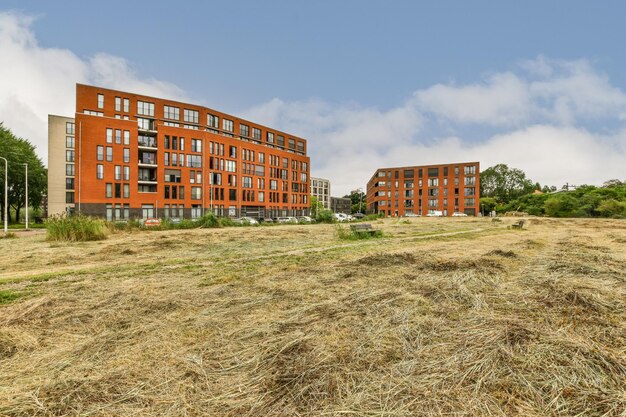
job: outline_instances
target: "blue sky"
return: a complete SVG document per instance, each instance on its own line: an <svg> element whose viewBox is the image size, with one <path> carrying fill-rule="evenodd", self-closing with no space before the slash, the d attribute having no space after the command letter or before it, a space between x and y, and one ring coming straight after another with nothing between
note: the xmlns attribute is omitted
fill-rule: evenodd
<svg viewBox="0 0 626 417"><path fill-rule="evenodd" d="M314 1L151 2L143 1L93 3L81 1L50 2L5 0L1 3L0 48L16 54L21 70L0 74L8 85L0 88L6 102L0 97L0 120L5 109L5 125L38 144L41 127L26 124L10 109L29 107L38 113L71 113L72 101L59 97L62 91L43 88L47 83L65 87L76 82L99 83L111 88L137 89L160 96L181 98L268 123L308 138L314 175L331 177L338 195L364 184L377 166L447 162L451 159L479 159L484 167L503 161L525 170L533 180L558 186L566 182L597 183L616 176L624 180L626 99L626 55L624 51L626 4L621 2L545 1L508 2L504 1ZM17 80L32 80L48 98L15 87ZM554 168L543 154L553 152L553 158L571 158ZM520 147L536 157L510 157ZM7 103L6 97L19 97Z"/></svg>

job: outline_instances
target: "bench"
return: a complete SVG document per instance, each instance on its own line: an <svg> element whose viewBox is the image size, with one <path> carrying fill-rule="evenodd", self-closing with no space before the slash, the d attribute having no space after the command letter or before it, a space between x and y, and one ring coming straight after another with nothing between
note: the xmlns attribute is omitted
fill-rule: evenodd
<svg viewBox="0 0 626 417"><path fill-rule="evenodd" d="M349 226L351 230L356 233L363 233L371 235L374 235L378 232L372 228L371 224L353 224Z"/></svg>
<svg viewBox="0 0 626 417"><path fill-rule="evenodd" d="M515 223L514 222L511 226L512 229L522 229L525 223L525 220L520 220Z"/></svg>

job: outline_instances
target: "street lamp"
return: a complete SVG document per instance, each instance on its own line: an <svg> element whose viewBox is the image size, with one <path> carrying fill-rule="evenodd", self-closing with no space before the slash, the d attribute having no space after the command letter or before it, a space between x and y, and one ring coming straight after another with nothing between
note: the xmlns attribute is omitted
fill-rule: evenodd
<svg viewBox="0 0 626 417"><path fill-rule="evenodd" d="M362 203L363 195L363 190L360 186L359 189L358 188L360 195L360 201L358 213L361 214Z"/></svg>
<svg viewBox="0 0 626 417"><path fill-rule="evenodd" d="M28 230L29 226L29 222L28 203L28 164L26 163L22 163L25 167L25 230Z"/></svg>
<svg viewBox="0 0 626 417"><path fill-rule="evenodd" d="M8 233L8 162L6 158L2 157L0 157L0 159L3 159L5 163L5 190L4 195L5 199L4 204L4 231L6 236Z"/></svg>

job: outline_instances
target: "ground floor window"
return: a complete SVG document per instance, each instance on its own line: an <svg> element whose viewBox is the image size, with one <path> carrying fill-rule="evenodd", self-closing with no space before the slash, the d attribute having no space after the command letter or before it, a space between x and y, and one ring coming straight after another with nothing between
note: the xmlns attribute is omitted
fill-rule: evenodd
<svg viewBox="0 0 626 417"><path fill-rule="evenodd" d="M150 204L143 204L142 207L142 218L144 219L153 218L154 216L154 205Z"/></svg>

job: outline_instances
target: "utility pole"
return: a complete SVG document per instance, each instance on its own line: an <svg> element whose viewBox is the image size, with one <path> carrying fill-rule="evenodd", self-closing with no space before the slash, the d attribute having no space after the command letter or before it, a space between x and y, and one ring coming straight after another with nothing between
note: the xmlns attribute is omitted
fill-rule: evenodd
<svg viewBox="0 0 626 417"><path fill-rule="evenodd" d="M4 231L6 236L8 233L8 162L6 158L2 157L0 157L0 159L3 159L5 163L5 187L4 198L5 196L4 203Z"/></svg>
<svg viewBox="0 0 626 417"><path fill-rule="evenodd" d="M29 222L28 203L28 164L26 163L22 163L25 167L25 230L28 230L29 226Z"/></svg>

